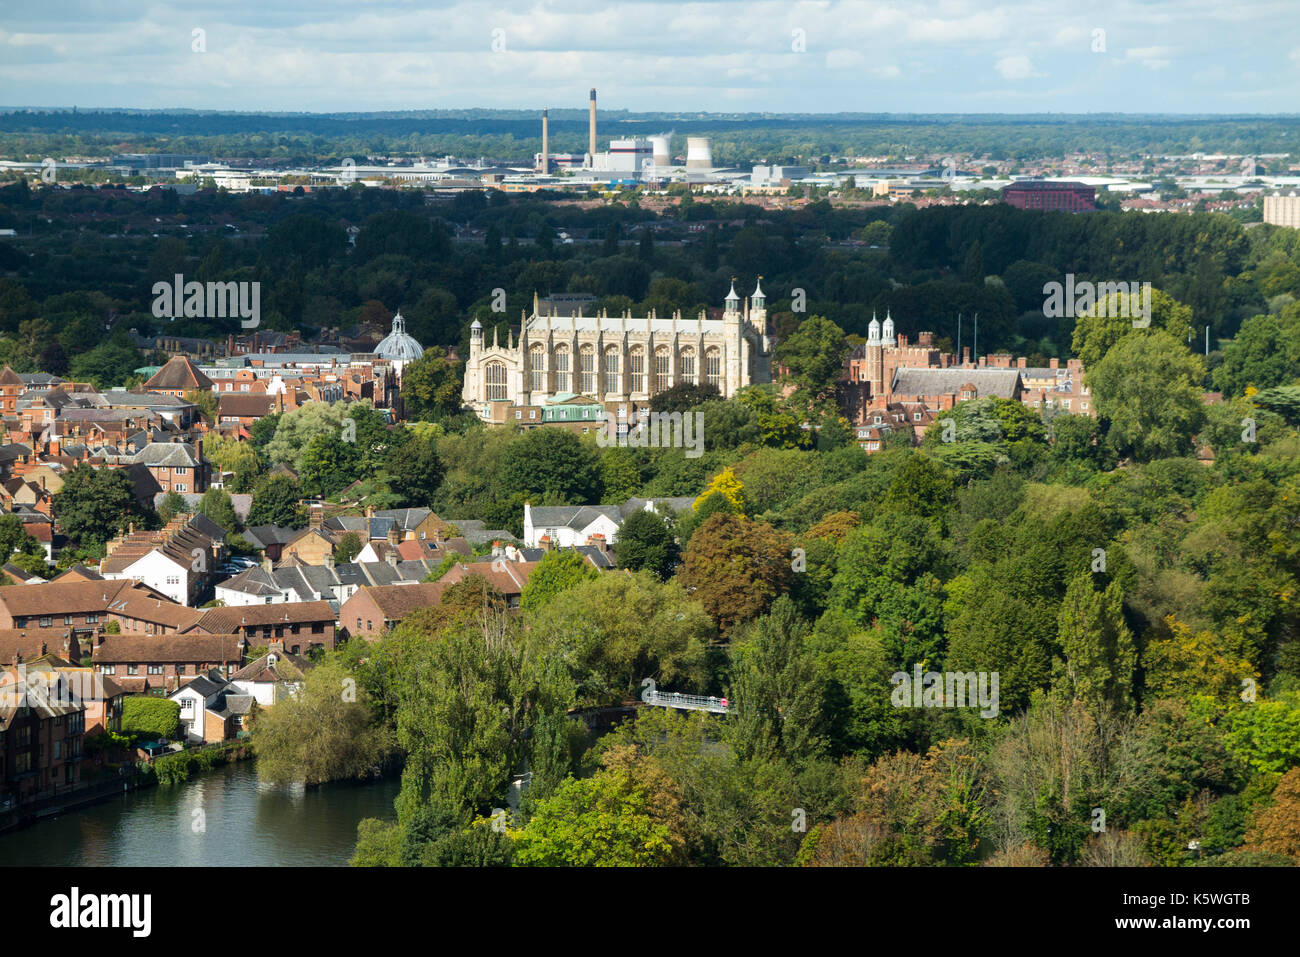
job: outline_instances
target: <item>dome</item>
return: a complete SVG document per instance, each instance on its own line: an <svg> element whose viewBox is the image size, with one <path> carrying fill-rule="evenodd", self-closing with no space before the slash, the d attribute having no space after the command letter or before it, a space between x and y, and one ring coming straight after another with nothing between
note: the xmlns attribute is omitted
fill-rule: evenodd
<svg viewBox="0 0 1300 957"><path fill-rule="evenodd" d="M389 360L406 362L418 360L424 351L421 345L405 331L405 321L400 312L394 316L392 330L388 336L381 341L374 351L375 356Z"/></svg>

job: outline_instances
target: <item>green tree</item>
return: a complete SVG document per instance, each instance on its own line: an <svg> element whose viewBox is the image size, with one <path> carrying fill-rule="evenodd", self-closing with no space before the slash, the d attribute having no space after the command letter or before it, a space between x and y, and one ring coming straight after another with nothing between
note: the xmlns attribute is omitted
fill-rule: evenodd
<svg viewBox="0 0 1300 957"><path fill-rule="evenodd" d="M15 555L38 556L44 557L44 551L38 542L26 531L20 516L11 514L0 516L0 563Z"/></svg>
<svg viewBox="0 0 1300 957"><path fill-rule="evenodd" d="M657 513L640 509L628 516L620 527L614 548L616 559L620 567L635 571L645 569L651 571L662 580L672 574L680 559L680 551L669 523Z"/></svg>
<svg viewBox="0 0 1300 957"><path fill-rule="evenodd" d="M501 480L507 491L551 497L561 503L591 503L599 500L599 473L594 450L585 445L572 433L562 429L538 428L527 432L507 447L501 465Z"/></svg>
<svg viewBox="0 0 1300 957"><path fill-rule="evenodd" d="M272 525L295 528L304 526L307 522L306 509L300 504L302 496L299 485L287 475L274 475L267 477L260 482L254 494L247 521L249 527Z"/></svg>
<svg viewBox="0 0 1300 957"><path fill-rule="evenodd" d="M735 702L736 712L727 726L729 739L740 758L774 758L800 762L817 756L826 746L822 730L823 711L822 684L814 658L806 646L810 629L799 616L794 602L785 594L775 601L769 614L758 620L750 634L740 641L733 642L730 699Z"/></svg>
<svg viewBox="0 0 1300 957"><path fill-rule="evenodd" d="M300 692L282 698L275 706L259 713L253 724L253 739L258 755L258 775L276 784L299 783L315 785L335 780L362 779L377 775L391 748L390 730L375 721L366 692L342 662L329 656L305 674Z"/></svg>
<svg viewBox="0 0 1300 957"><path fill-rule="evenodd" d="M1123 617L1122 591L1118 582L1112 582L1102 590L1095 588L1092 572L1083 572L1069 583L1058 617L1058 639L1064 659L1058 662L1059 680L1064 691L1098 713L1107 709L1116 713L1133 710L1133 680L1137 665L1136 643Z"/></svg>
<svg viewBox="0 0 1300 957"><path fill-rule="evenodd" d="M434 441L413 434L405 441L394 445L388 451L384 468L392 492L400 497L405 507L431 507L442 484L445 472Z"/></svg>
<svg viewBox="0 0 1300 957"><path fill-rule="evenodd" d="M843 364L849 350L843 330L833 322L821 316L813 315L804 320L795 331L778 344L774 357L789 369L789 378L813 396L822 397L834 394L836 383L843 375Z"/></svg>
<svg viewBox="0 0 1300 957"><path fill-rule="evenodd" d="M407 418L434 421L460 412L464 370L463 363L449 358L446 350L438 346L430 346L417 361L404 366L402 377L401 392Z"/></svg>
<svg viewBox="0 0 1300 957"><path fill-rule="evenodd" d="M54 513L62 530L73 541L83 546L101 546L133 521L145 527L156 520L156 515L144 508L135 496L131 480L123 469L97 469L85 464L74 467L66 476L63 486L53 499Z"/></svg>
<svg viewBox="0 0 1300 957"><path fill-rule="evenodd" d="M1136 332L1123 336L1087 374L1099 415L1109 422L1109 438L1120 452L1141 461L1188 454L1193 450L1192 440L1204 421L1205 415L1201 383L1204 376L1204 368L1201 358L1187 351L1183 344L1163 330L1149 333Z"/></svg>
<svg viewBox="0 0 1300 957"><path fill-rule="evenodd" d="M596 578L600 573L577 551L566 549L549 551L533 570L521 594L520 606L526 610L538 608L552 601L558 596L583 582Z"/></svg>
<svg viewBox="0 0 1300 957"><path fill-rule="evenodd" d="M198 511L214 521L228 532L234 532L238 530L238 523L231 496L222 489L209 488L203 495L198 504Z"/></svg>

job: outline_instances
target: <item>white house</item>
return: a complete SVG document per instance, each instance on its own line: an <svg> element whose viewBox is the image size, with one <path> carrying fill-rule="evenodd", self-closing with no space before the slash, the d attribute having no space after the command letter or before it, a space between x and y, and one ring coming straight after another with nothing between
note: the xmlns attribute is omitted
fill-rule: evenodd
<svg viewBox="0 0 1300 957"><path fill-rule="evenodd" d="M589 544L589 540L596 535L602 535L607 544L614 544L622 519L619 506L577 506L533 507L526 501L524 508L524 540L527 547L534 548L542 547L542 540L545 536L552 547L570 547Z"/></svg>
<svg viewBox="0 0 1300 957"><path fill-rule="evenodd" d="M622 505L535 507L526 502L524 508L524 542L529 549L542 547L542 537L547 537L550 546L563 548L593 545L593 538L601 536L605 545L611 546L616 543L618 530L626 517L638 510L654 511L655 509L680 511L691 506L695 499L690 497L655 499L630 499Z"/></svg>
<svg viewBox="0 0 1300 957"><path fill-rule="evenodd" d="M101 572L106 579L135 579L166 595L178 604L191 605L199 590L204 577L203 573L193 567L195 561L186 562L161 549L153 549L120 570L109 568Z"/></svg>
<svg viewBox="0 0 1300 957"><path fill-rule="evenodd" d="M249 696L261 707L272 707L287 697L296 695L301 689L309 663L305 658L285 653L282 644L274 644L271 651L242 668L230 677L230 685L241 694Z"/></svg>
<svg viewBox="0 0 1300 957"><path fill-rule="evenodd" d="M199 675L169 696L170 700L176 701L180 707L180 720L182 733L188 741L196 743L222 742L244 728L245 720L252 710L253 696L241 693L215 670Z"/></svg>

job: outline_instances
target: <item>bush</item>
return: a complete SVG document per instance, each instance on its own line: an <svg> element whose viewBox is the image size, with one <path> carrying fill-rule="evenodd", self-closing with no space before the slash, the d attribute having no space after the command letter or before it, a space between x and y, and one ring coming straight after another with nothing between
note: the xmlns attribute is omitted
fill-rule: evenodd
<svg viewBox="0 0 1300 957"><path fill-rule="evenodd" d="M127 698L124 703L121 726L123 733L162 739L173 739L179 734L180 726L179 716L180 710L179 704L168 699L143 696L133 696Z"/></svg>

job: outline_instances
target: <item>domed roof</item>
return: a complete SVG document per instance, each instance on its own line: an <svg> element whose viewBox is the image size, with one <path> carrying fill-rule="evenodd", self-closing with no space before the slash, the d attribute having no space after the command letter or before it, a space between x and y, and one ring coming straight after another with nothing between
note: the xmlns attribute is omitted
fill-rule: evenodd
<svg viewBox="0 0 1300 957"><path fill-rule="evenodd" d="M394 316L392 330L388 336L381 341L374 351L375 355L381 358L392 360L414 361L422 356L424 350L420 344L405 331L405 320L399 312Z"/></svg>

